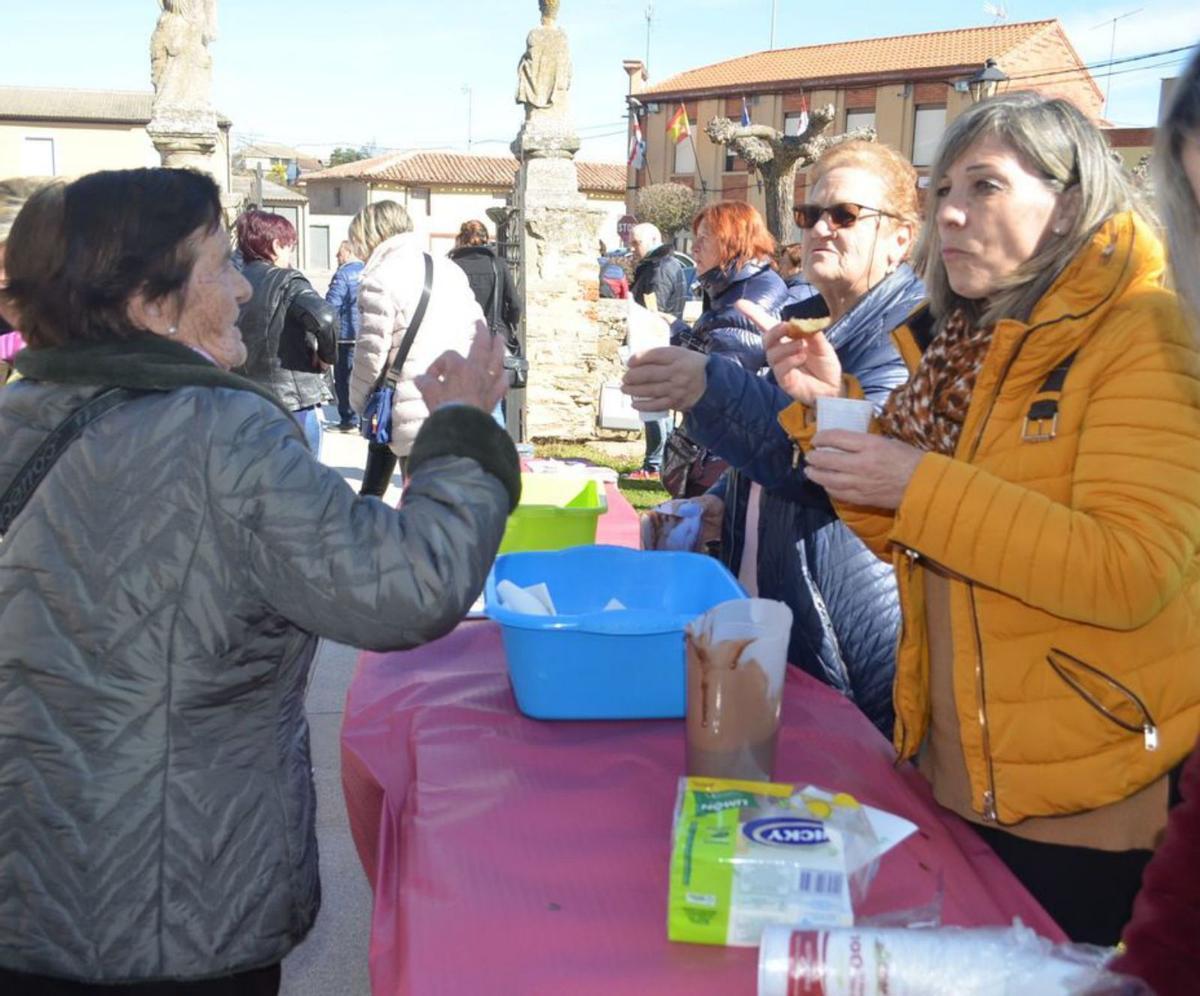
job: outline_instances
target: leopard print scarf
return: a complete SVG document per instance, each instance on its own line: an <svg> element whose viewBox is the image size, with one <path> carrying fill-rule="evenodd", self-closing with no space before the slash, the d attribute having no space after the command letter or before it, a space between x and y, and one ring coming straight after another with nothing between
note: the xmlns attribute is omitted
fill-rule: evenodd
<svg viewBox="0 0 1200 996"><path fill-rule="evenodd" d="M953 455L965 420L977 377L991 342L992 328L975 329L960 310L951 315L925 351L916 370L908 382L891 393L878 420L883 434L900 440L924 451Z"/></svg>

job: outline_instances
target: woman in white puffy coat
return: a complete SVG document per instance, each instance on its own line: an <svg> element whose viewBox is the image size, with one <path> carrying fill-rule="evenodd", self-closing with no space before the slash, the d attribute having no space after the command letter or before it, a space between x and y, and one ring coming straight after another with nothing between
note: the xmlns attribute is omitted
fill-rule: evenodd
<svg viewBox="0 0 1200 996"><path fill-rule="evenodd" d="M361 415L380 375L393 361L419 304L424 281L425 238L412 232L412 222L405 208L396 201L379 201L364 207L351 222L347 236L358 257L366 260L359 291L361 322L350 381L350 405ZM466 355L477 325L485 320L462 269L442 256L433 254L433 282L427 309L400 374L392 412L392 439L388 446L371 443L360 493L383 497L398 460L403 474L405 460L429 411L413 381L446 349Z"/></svg>

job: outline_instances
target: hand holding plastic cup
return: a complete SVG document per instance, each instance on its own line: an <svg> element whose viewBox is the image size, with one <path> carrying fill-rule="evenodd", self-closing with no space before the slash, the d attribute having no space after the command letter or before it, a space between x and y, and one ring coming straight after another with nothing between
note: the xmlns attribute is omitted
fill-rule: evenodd
<svg viewBox="0 0 1200 996"><path fill-rule="evenodd" d="M816 398L817 432L835 429L839 430L864 433L869 432L874 410L872 403L866 400L827 396ZM829 446L821 449L831 449Z"/></svg>
<svg viewBox="0 0 1200 996"><path fill-rule="evenodd" d="M621 356L627 366L629 356L651 349L670 345L670 327L657 312L649 311L630 299L628 303L626 350ZM654 422L667 418L670 412L638 412L643 423Z"/></svg>
<svg viewBox="0 0 1200 996"><path fill-rule="evenodd" d="M686 717L688 775L764 781L772 779L792 617L791 610L781 602L764 599L738 599L719 604L688 625L686 633L687 650Z"/></svg>

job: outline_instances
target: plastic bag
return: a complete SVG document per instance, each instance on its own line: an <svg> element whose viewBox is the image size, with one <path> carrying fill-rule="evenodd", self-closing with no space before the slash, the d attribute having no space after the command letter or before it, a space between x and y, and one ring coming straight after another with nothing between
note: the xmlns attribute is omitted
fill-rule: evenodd
<svg viewBox="0 0 1200 996"><path fill-rule="evenodd" d="M853 923L853 907L864 898L878 866L878 842L861 805L844 792L822 797L785 784L688 777L680 780L675 813L668 909L668 935L671 940L737 946L756 946L765 927L772 924L847 925Z"/></svg>
<svg viewBox="0 0 1200 996"><path fill-rule="evenodd" d="M882 929L862 927L811 930L772 926L763 930L759 962L758 996L1037 996L1153 996L1143 983L1105 971L1104 966L1112 951L1087 945L1053 944L1016 920L1011 928L984 928Z"/></svg>

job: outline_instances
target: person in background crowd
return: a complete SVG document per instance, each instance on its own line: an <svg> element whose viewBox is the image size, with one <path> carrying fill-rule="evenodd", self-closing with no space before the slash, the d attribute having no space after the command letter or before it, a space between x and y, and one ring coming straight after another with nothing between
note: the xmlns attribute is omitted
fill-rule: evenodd
<svg viewBox="0 0 1200 996"><path fill-rule="evenodd" d="M788 288L788 300L789 306L798 304L816 295L818 291L805 277L803 271L803 252L802 243L790 243L780 247L777 258L778 271Z"/></svg>
<svg viewBox="0 0 1200 996"><path fill-rule="evenodd" d="M360 210L350 224L348 236L356 254L365 261L359 297L362 320L350 383L351 405L361 414L381 374L391 366L422 295L425 271L426 239L414 233L411 219L403 206L395 201L378 201ZM426 312L415 337L396 386L391 419L391 442L385 446L371 442L360 494L383 497L399 461L402 475L407 476L406 462L428 411L415 379L446 349L466 355L478 327L488 328L462 268L437 255L433 259L433 281Z"/></svg>
<svg viewBox="0 0 1200 996"><path fill-rule="evenodd" d="M723 360L735 362L755 374L767 363L759 327L739 309L738 302L746 301L760 306L777 319L787 302L787 287L774 269L775 242L757 209L742 201L721 201L703 208L693 220L694 241L692 254L696 263L697 281L703 290L703 311L693 326L677 320L672 327L671 342L707 355L719 355ZM710 489L728 465L710 451L702 449L688 470L686 486L680 497L694 497Z"/></svg>
<svg viewBox="0 0 1200 996"><path fill-rule="evenodd" d="M0 387L15 377L13 362L15 356L25 345L24 338L14 328L16 317L10 302L6 304L4 292L6 286L5 265L6 244L11 227L24 203L35 191L49 182L42 178L11 178L0 181Z"/></svg>
<svg viewBox="0 0 1200 996"><path fill-rule="evenodd" d="M8 277L29 345L16 359L23 379L0 392L0 494L56 427L112 386L141 392L93 420L62 450L0 542L0 896L0 990L8 996L268 996L279 991L281 961L312 928L320 897L313 783L303 696L319 636L380 650L414 647L451 631L481 589L521 487L514 445L486 414L502 391L502 348L483 333L465 357L444 353L418 382L431 414L413 445L403 509L356 497L338 472L318 462L291 413L268 387L230 373L247 355L236 320L252 289L232 264L218 188L210 176L187 170L105 171L34 193L12 229Z"/></svg>
<svg viewBox="0 0 1200 996"><path fill-rule="evenodd" d="M1125 176L1096 127L1067 101L1013 92L970 107L948 127L931 171L932 202L917 253L930 301L902 330L901 354L917 363L912 379L889 397L872 433L812 432L804 403L780 415L807 455L806 474L830 494L841 517L896 569L903 618L895 681L895 744L902 759L915 758L939 802L969 821L1074 941L1116 943L1153 848L1165 827L1175 777L1200 728L1200 570L1200 357L1174 295L1162 288L1163 248L1136 209ZM810 336L771 361L781 383L798 370L853 394L828 343ZM779 327L766 335L773 348L787 332Z"/></svg>
<svg viewBox="0 0 1200 996"><path fill-rule="evenodd" d="M1131 919L1121 936L1126 950L1112 966L1113 970L1139 977L1150 984L1158 996L1193 996L1200 988L1200 758L1200 743L1196 745L1182 770L1179 789L1183 800L1171 811L1165 835L1145 871ZM1173 102L1159 127L1154 158L1155 186L1160 216L1165 222L1174 285L1188 308L1194 337L1200 339L1200 55L1196 55L1177 82Z"/></svg>
<svg viewBox="0 0 1200 996"><path fill-rule="evenodd" d="M602 253L598 261L600 269L599 278L599 294L600 298L627 300L630 296L630 288L627 274L618 262L612 257Z"/></svg>
<svg viewBox="0 0 1200 996"><path fill-rule="evenodd" d="M512 280L508 265L501 261L489 244L490 238L485 224L478 220L470 220L462 224L450 257L465 273L472 291L493 333L503 337L510 355L520 355L520 343L517 335L522 313L521 303ZM502 426L506 424L505 404L503 400L494 415Z"/></svg>
<svg viewBox="0 0 1200 996"><path fill-rule="evenodd" d="M244 261L243 274L252 287L252 297L243 304L238 322L248 355L236 372L270 389L298 421L313 452L319 455L322 425L318 410L322 402L323 368L337 361L337 314L298 270L292 268L297 238L294 226L280 215L253 209L242 214L235 223L237 244Z"/></svg>
<svg viewBox="0 0 1200 996"><path fill-rule="evenodd" d="M354 357L354 346L359 330L361 318L358 303L358 291L364 263L356 257L349 242L344 240L340 245L336 256L338 266L326 294L326 300L337 313L339 326L336 362L334 368L334 382L339 422L335 428L342 432L357 432L358 418L350 404L349 393L349 379Z"/></svg>
<svg viewBox="0 0 1200 996"><path fill-rule="evenodd" d="M664 245L658 228L648 222L634 226L631 235L631 246L635 262L634 280L630 291L635 303L652 309L676 319L681 319L687 296L683 267L670 245ZM673 418L669 417L644 423L645 453L642 468L626 476L632 479L657 479L660 473L666 437L673 427Z"/></svg>
<svg viewBox="0 0 1200 996"><path fill-rule="evenodd" d="M721 524L721 557L749 593L786 602L794 613L788 660L851 698L888 738L893 730L892 684L899 613L894 575L838 517L823 489L804 478L793 444L776 418L793 400L770 376L760 378L738 365L671 346L632 358L625 384L643 403L685 411L681 430L731 465L710 492L697 498L709 520ZM829 148L810 170L811 202L795 207L796 222L803 232L805 274L821 294L784 310L784 317L809 319L811 328L821 327L845 371L854 376L866 397L879 407L908 374L892 335L923 299L924 287L906 261L919 223L916 171L898 152L881 143L854 141ZM784 386L810 401L828 391L821 382L791 377ZM769 313L750 309L767 328L775 323Z"/></svg>

